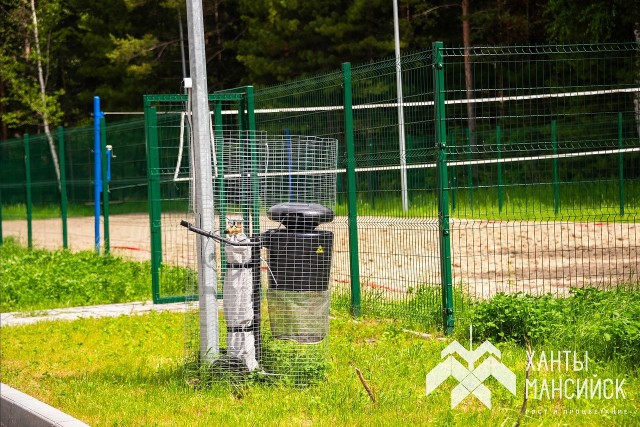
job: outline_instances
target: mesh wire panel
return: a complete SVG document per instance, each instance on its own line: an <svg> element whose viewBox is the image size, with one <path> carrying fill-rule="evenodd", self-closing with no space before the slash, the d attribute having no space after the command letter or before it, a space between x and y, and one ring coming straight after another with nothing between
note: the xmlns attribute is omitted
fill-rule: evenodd
<svg viewBox="0 0 640 427"><path fill-rule="evenodd" d="M271 135L283 135L287 133L299 135L313 135L319 137L339 140L337 151L336 200L336 217L332 223L336 238L333 250L333 263L331 275L331 284L333 295L342 301L348 301L350 276L349 258L348 222L346 214L347 195L345 166L346 160L344 138L345 118L344 120L343 76L340 71L257 90L255 96L255 106L256 128L267 132Z"/></svg>
<svg viewBox="0 0 640 427"><path fill-rule="evenodd" d="M102 134L107 144L112 146L114 156L110 164L109 204L110 208L111 252L136 259L149 259L148 239L147 206L147 177L144 136L144 121L139 119L106 124ZM67 199L67 240L69 250L89 250L95 248L94 221L94 129L89 127L53 129L52 136L60 167L64 169ZM51 249L61 249L64 243L62 221L62 197L48 139L44 134L29 136L29 160L31 171L32 242L35 246ZM27 241L27 207L25 161L26 153L23 138L4 142L0 151L2 158L0 189L4 209L2 213L5 235L15 237L25 245ZM105 246L104 219L105 211L102 205L100 225L102 242L101 249ZM64 140L64 159L60 157L60 145Z"/></svg>
<svg viewBox="0 0 640 427"><path fill-rule="evenodd" d="M446 94L452 226L451 233L454 282L460 292L483 298L502 292L566 295L572 287L596 286L603 287L638 283L640 231L636 223L638 218L640 146L637 126L638 72L637 45L589 45L562 47L473 48L469 53L470 82L465 76L465 55L463 49L445 49ZM459 303L456 310L464 310L464 305Z"/></svg>
<svg viewBox="0 0 640 427"><path fill-rule="evenodd" d="M401 60L402 98L398 96L396 59L353 67L352 73L354 129L358 211L358 230L363 311L375 314L382 314L419 320L424 323L438 322L440 310L440 276L436 170L434 166L437 154L434 143L434 121L432 72L430 51L403 56ZM404 137L404 153L400 137L400 132ZM400 108L403 118L400 122Z"/></svg>
<svg viewBox="0 0 640 427"><path fill-rule="evenodd" d="M218 152L218 162L216 188L218 210L226 224L227 237L241 240L250 234L263 250L222 245L220 273L222 286L224 320L219 329L222 355L213 365L216 374L211 380L227 379L230 373L237 373L238 366L249 367L255 374L297 385L304 385L323 378L326 367L328 346L329 284L334 236L332 220L335 207L337 143L336 139L305 136L230 131L222 133L222 152ZM246 330L256 324L261 325L251 341ZM255 281L259 281L263 297L259 302ZM253 271L240 265L250 260L254 263ZM253 221L256 211L259 216L259 226ZM247 293L253 286L252 301ZM255 155L251 156L252 144Z"/></svg>
<svg viewBox="0 0 640 427"><path fill-rule="evenodd" d="M425 52L403 56L402 68L405 153L401 154L398 127L398 103L395 59L355 67L351 70L355 148L355 163L358 213L357 224L362 291L362 309L364 313L416 318L428 322L438 319L440 302L439 278L435 156L433 129L433 86L431 80L431 53ZM343 84L344 73L332 73L256 91L256 122L259 129L284 130L334 137L341 141L338 156L336 242L332 276L332 284L337 304L348 304L351 279L348 230L345 137L345 120ZM406 173L405 195L410 203L406 212L398 202L402 197L402 171Z"/></svg>
<svg viewBox="0 0 640 427"><path fill-rule="evenodd" d="M258 376L303 385L321 379L325 372L328 343L329 278L333 237L331 221L335 207L337 143L336 139L292 135L286 131L278 135L245 130L248 122L239 101L211 101L210 147L212 154L210 165L213 197L205 197L204 203L215 203L212 233L232 241L221 243L211 238L204 240L203 248L215 255L206 261L206 268L214 270L218 298L216 319L212 322L215 332L203 328L203 307L187 311L185 326L186 381L199 386L222 381L243 381ZM169 102L160 99L152 104L155 124L148 122L157 135L157 172L160 190L153 208L161 212L158 230L162 235L158 288L162 298L171 299L167 289L174 281L166 275L180 273L188 296L198 300L196 235L177 225L184 219L193 224L197 219L193 213L199 195L194 190L194 155L191 146L190 114L184 102ZM310 207L322 209L325 215L308 229L304 210ZM288 212L284 217L270 214L268 209L283 205L298 211ZM216 342L203 351L202 342Z"/></svg>
<svg viewBox="0 0 640 427"><path fill-rule="evenodd" d="M2 142L0 152L0 203L2 206L2 216L1 214L3 237L5 238L11 235L15 238L26 242L26 205L25 182L25 153L24 144L22 139L14 139L8 141ZM12 209L8 208L12 205Z"/></svg>

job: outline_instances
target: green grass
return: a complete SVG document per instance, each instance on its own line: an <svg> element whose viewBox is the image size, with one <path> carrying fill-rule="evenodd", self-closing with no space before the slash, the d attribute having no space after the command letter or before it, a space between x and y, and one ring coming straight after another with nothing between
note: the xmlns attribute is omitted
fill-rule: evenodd
<svg viewBox="0 0 640 427"><path fill-rule="evenodd" d="M518 391L515 397L491 378L484 383L492 392L492 410L487 409L477 400L469 395L456 409L450 410L450 394L457 382L450 378L428 397L425 393L425 375L441 361L440 352L451 340L437 337L424 339L403 331L405 325L399 321L367 319L356 321L334 309L330 333L330 353L326 380L314 386L302 389L258 382L233 387L222 384L196 390L187 386L182 377L183 329L184 315L163 313L140 316L81 320L70 322L50 322L2 329L2 381L36 397L94 426L195 426L218 425L228 426L257 425L385 426L389 425L480 426L513 425L518 419L522 403L526 361L525 349L513 343L497 344L502 353L501 361L516 373ZM521 425L633 425L640 422L638 372L615 363L601 364L594 361L589 370L601 378L625 378L627 399L619 401L566 401L528 400L528 409L548 411L548 415L524 415ZM626 415L571 415L562 413L563 409L599 409L612 407L628 411ZM354 368L359 368L376 395L377 401L372 403L357 376ZM556 373L535 371L536 378L553 378ZM557 350L553 342L536 350ZM459 343L468 347L468 341L461 338Z"/></svg>
<svg viewBox="0 0 640 427"><path fill-rule="evenodd" d="M64 250L52 251L24 248L8 238L0 248L0 312L31 311L65 307L114 303L145 300L151 300L151 270L149 262L126 261L118 257L99 255L92 251L74 253ZM187 269L168 267L163 273L163 292L167 295L181 295L185 288Z"/></svg>
<svg viewBox="0 0 640 427"><path fill-rule="evenodd" d="M453 296L469 310L458 321L454 338L440 337L439 288L423 286L397 301L387 301L382 293L364 293L362 305L364 318L355 322L346 314L350 303L347 293L334 293L328 361L308 367L310 377L326 377L308 388L289 387L286 383L255 380L242 385L203 381L198 389L188 386L184 372L190 368L185 358L185 314L165 314L82 320L70 322L46 322L25 326L1 328L0 380L95 426L179 425L184 426L215 425L476 425L480 426L513 425L520 417L522 425L636 425L640 423L640 294L637 287L608 291L591 289L575 291L570 298L532 297L501 294L488 301L473 302L458 292ZM53 307L102 303L149 298L148 264L123 261L89 252L77 253L27 250L10 241L0 248L1 307L18 307L27 314ZM516 374L518 393L514 396L492 378L484 383L492 392L493 410L486 409L476 398L470 396L457 407L450 410L450 394L457 382L450 378L428 397L425 393L425 375L441 361L441 352L453 338L468 349L468 323L473 323L475 349L483 339L488 339L502 351L501 361ZM625 380L626 399L610 400L528 399L527 408L542 413L519 415L523 400L527 360L525 343L531 343L536 354L564 351L589 352L589 372L533 370L529 379L592 378ZM273 371L293 362L286 342L267 338L264 350L275 354L267 368ZM359 368L377 396L376 404L371 401L354 371ZM613 408L628 412L622 415L588 415L588 411ZM176 282L183 286L185 272L177 271ZM429 339L407 330L431 332ZM562 411L586 410L585 415L568 414Z"/></svg>

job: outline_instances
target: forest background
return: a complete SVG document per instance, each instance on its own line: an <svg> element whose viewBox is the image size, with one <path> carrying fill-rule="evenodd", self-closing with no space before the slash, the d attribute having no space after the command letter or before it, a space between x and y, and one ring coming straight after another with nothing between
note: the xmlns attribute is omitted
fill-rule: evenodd
<svg viewBox="0 0 640 427"><path fill-rule="evenodd" d="M142 94L181 92L182 78L189 73L185 1L181 0L0 0L0 140L18 137L25 132L37 134L59 125L78 126L90 123L93 95L102 97L102 110L112 112L142 111ZM337 69L346 61L359 64L394 55L393 0L386 0L203 0L209 91L249 84L259 87ZM450 1L398 0L401 48L404 53L429 49L433 41L443 41L446 46L513 45L640 41L640 18L638 2L626 0L474 0Z"/></svg>

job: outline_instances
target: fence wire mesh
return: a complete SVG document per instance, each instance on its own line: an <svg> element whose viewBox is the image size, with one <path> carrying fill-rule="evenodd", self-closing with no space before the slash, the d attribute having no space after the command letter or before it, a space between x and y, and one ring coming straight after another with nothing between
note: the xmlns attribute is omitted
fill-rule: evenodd
<svg viewBox="0 0 640 427"><path fill-rule="evenodd" d="M465 72L465 50L448 48L444 50L446 75L446 108L452 220L451 233L454 283L461 294L484 298L503 292L565 296L574 287L598 286L607 288L638 283L640 231L637 227L640 153L637 100L639 95L637 45L551 47L473 48L466 58L472 78L469 85Z"/></svg>

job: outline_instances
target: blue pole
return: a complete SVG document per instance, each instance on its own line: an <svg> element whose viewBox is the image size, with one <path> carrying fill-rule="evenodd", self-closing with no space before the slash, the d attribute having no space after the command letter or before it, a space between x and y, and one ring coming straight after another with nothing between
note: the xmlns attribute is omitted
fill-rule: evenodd
<svg viewBox="0 0 640 427"><path fill-rule="evenodd" d="M100 251L100 201L102 185L101 158L100 120L102 114L100 110L100 99L98 96L94 96L94 148L94 208L95 230L95 249L98 254Z"/></svg>
<svg viewBox="0 0 640 427"><path fill-rule="evenodd" d="M106 146L107 154L107 182L110 183L111 181L111 164L112 152L112 148L111 144Z"/></svg>
<svg viewBox="0 0 640 427"><path fill-rule="evenodd" d="M288 161L289 179L288 183L289 185L289 202L293 202L293 196L292 173L292 148L291 143L290 132L289 128L285 128L285 133L287 141L288 153Z"/></svg>

